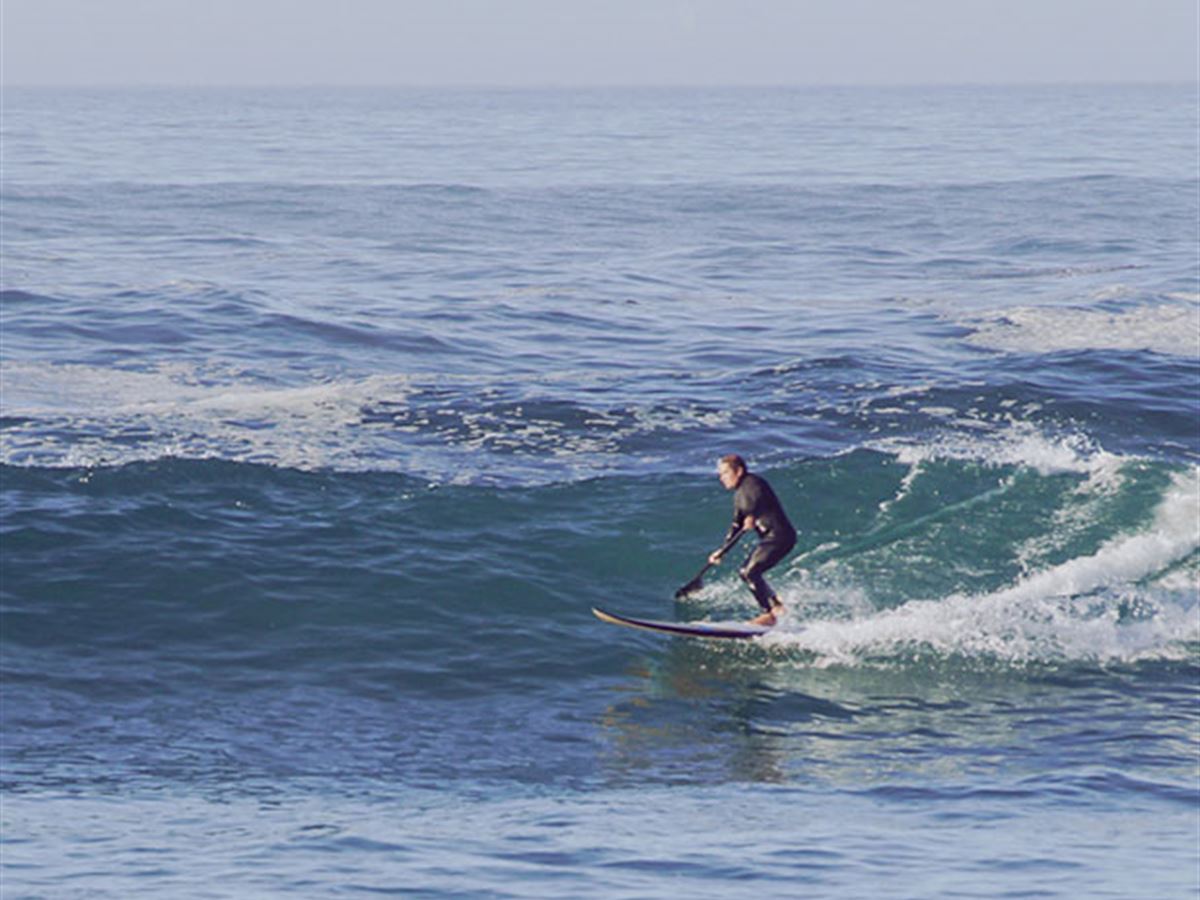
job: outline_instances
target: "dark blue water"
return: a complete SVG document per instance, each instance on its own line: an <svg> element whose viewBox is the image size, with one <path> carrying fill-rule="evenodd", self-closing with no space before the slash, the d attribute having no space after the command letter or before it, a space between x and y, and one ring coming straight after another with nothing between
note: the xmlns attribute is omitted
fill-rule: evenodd
<svg viewBox="0 0 1200 900"><path fill-rule="evenodd" d="M1190 87L656 91L4 91L0 444L2 889L5 896L318 896L381 891L433 896L1196 896L1200 829L1200 297L1197 93ZM594 605L655 617L735 619L754 612L730 565L691 598L671 600L725 533L730 502L712 474L716 456L741 451L773 484L801 530L798 548L773 578L790 610L773 634L745 645L679 641L613 628L590 616Z"/></svg>

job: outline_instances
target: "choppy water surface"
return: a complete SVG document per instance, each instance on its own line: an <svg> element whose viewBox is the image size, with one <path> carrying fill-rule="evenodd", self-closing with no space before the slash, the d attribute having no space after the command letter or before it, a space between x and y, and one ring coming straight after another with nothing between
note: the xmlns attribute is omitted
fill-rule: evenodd
<svg viewBox="0 0 1200 900"><path fill-rule="evenodd" d="M1196 91L1186 87L1111 88L505 92L5 90L0 438L4 896L315 896L366 891L482 896L927 896L1182 897L1197 893L1200 625L1200 318ZM685 602L670 599L724 534L730 503L711 474L716 455L739 450L772 481L800 529L799 547L774 578L791 610L776 632L750 645L671 641L596 622L591 605L656 617L737 618L753 610L730 565Z"/></svg>

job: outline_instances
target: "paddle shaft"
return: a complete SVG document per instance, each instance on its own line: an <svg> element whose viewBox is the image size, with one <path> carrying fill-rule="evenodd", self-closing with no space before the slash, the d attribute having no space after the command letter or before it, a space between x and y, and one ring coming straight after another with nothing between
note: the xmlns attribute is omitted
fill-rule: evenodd
<svg viewBox="0 0 1200 900"><path fill-rule="evenodd" d="M716 564L709 560L693 579L678 589L674 595L678 598L702 587L702 577ZM743 527L728 538L718 552L723 556L733 547L751 527Z"/></svg>

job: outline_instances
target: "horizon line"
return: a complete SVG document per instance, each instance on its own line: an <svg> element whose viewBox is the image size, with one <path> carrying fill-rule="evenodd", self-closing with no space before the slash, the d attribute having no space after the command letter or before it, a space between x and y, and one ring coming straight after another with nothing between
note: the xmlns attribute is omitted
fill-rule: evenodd
<svg viewBox="0 0 1200 900"><path fill-rule="evenodd" d="M1002 81L970 80L959 81L843 82L667 82L623 83L588 82L572 83L536 82L493 83L485 82L252 82L193 82L189 81L84 83L80 82L24 82L8 83L0 77L0 91L7 89L133 90L138 89L360 89L496 91L645 90L675 90L698 89L721 90L761 90L929 88L1010 88L1107 87L1200 87L1200 79L1056 80Z"/></svg>

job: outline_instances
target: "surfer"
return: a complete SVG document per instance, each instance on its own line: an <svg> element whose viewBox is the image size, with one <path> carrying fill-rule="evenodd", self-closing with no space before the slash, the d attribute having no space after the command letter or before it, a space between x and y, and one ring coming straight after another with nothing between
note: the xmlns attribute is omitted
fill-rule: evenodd
<svg viewBox="0 0 1200 900"><path fill-rule="evenodd" d="M776 495L766 480L748 471L744 458L730 453L719 460L717 472L723 488L734 492L734 511L732 524L721 547L709 555L709 565L717 565L745 534L752 530L758 533L760 540L739 571L740 577L746 582L763 612L750 622L757 625L774 625L783 608L782 602L763 577L764 573L779 563L796 545L796 532Z"/></svg>

